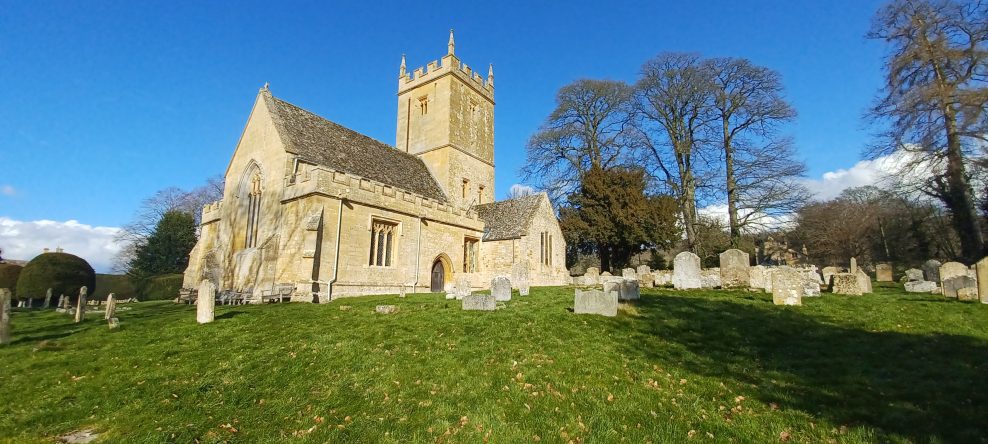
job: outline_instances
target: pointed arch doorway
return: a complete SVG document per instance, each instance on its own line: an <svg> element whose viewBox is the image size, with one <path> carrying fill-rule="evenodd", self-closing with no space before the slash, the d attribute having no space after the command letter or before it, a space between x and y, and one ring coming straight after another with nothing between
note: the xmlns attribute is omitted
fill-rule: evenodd
<svg viewBox="0 0 988 444"><path fill-rule="evenodd" d="M431 272L431 279L430 292L440 292L444 290L445 278L445 268L442 262L442 260L437 258L432 265Z"/></svg>

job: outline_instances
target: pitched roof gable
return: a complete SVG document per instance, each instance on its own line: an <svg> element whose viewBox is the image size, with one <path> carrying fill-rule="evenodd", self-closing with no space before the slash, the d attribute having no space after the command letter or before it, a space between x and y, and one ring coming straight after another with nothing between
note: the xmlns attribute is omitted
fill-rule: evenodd
<svg viewBox="0 0 988 444"><path fill-rule="evenodd" d="M548 201L544 192L532 195L474 206L479 218L485 222L485 228L484 241L490 241L514 239L526 234L543 200Z"/></svg>
<svg viewBox="0 0 988 444"><path fill-rule="evenodd" d="M287 151L298 156L303 161L345 172L412 192L445 203L447 199L441 187L420 158L400 151L395 148L323 118L315 114L272 96L270 92L262 91L263 98L281 136Z"/></svg>

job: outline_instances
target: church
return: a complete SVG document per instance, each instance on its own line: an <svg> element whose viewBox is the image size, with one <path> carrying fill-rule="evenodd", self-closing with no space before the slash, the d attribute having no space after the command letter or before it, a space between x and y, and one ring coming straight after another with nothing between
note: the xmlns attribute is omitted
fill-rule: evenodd
<svg viewBox="0 0 988 444"><path fill-rule="evenodd" d="M248 302L261 302L277 296L293 301L324 302L347 296L445 291L454 283L477 289L488 288L494 276L526 276L530 285L564 285L570 281L565 262L565 243L554 211L545 193L496 202L494 176L494 78L492 65L484 77L459 60L451 30L446 55L409 73L403 55L398 77L396 142L392 147L275 97L266 84L259 92L225 174L224 198L203 207L199 240L192 251L182 287L193 290L205 278L215 283L220 291L240 295Z"/></svg>

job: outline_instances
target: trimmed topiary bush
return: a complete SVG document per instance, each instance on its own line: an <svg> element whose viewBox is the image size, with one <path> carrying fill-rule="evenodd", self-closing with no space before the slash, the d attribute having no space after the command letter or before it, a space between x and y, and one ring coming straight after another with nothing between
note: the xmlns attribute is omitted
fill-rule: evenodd
<svg viewBox="0 0 988 444"><path fill-rule="evenodd" d="M96 290L96 274L90 264L80 257L71 254L54 252L41 254L30 261L23 269L20 274L17 285L17 293L20 299L44 299L48 288L52 288L53 292L52 304L57 303L59 295L63 294L70 297L74 304L77 299L80 288L86 286L90 294L94 294Z"/></svg>
<svg viewBox="0 0 988 444"><path fill-rule="evenodd" d="M147 280L145 284L140 287L138 299L142 301L157 300L170 300L174 299L178 296L182 286L184 274L169 274L154 277Z"/></svg>
<svg viewBox="0 0 988 444"><path fill-rule="evenodd" d="M23 267L19 265L3 263L0 263L0 288L8 288L13 294L16 299L17 294L16 287L18 279Z"/></svg>

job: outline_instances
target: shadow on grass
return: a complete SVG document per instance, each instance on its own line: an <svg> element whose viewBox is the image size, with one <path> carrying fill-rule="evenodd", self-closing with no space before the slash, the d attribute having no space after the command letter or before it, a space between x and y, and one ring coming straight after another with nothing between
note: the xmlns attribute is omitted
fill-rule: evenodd
<svg viewBox="0 0 988 444"><path fill-rule="evenodd" d="M235 317L244 313L243 311L229 311L215 316L215 319L227 319Z"/></svg>
<svg viewBox="0 0 988 444"><path fill-rule="evenodd" d="M648 319L640 325L641 333L679 344L683 348L633 350L657 359L675 359L695 373L744 385L739 391L766 404L776 403L781 409L796 409L838 425L866 426L916 442L983 442L988 433L988 423L985 414L988 402L988 341L966 336L941 334L931 335L868 331L834 325L792 309L731 301L665 295L645 298L639 303L646 311Z"/></svg>

